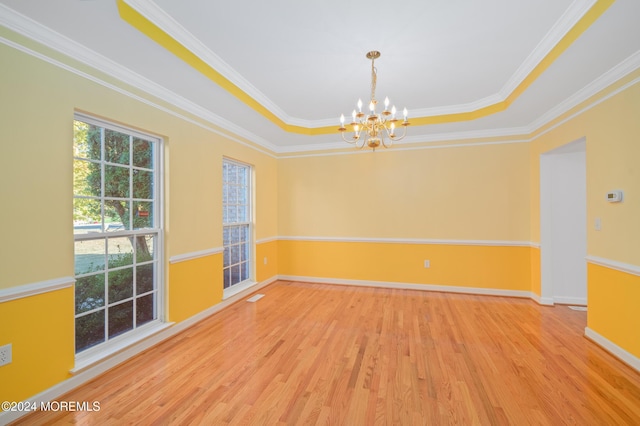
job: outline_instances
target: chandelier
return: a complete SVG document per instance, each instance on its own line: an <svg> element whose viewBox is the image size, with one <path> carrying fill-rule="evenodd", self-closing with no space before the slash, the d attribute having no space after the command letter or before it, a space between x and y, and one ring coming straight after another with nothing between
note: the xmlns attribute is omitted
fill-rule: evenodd
<svg viewBox="0 0 640 426"><path fill-rule="evenodd" d="M405 107L403 111L403 121L399 124L404 127L401 135L396 134L396 124L399 120L396 117L396 109L394 105L389 111L389 100L387 96L384 101L384 110L379 113L376 111L377 101L375 97L377 70L374 65L375 59L379 58L381 54L377 51L371 51L366 54L367 59L371 59L371 99L369 105L369 113L362 112L362 102L360 98L357 103L357 111L354 109L352 113L352 119L349 125L352 126L353 134L350 139L344 137L346 129L344 113L340 118L340 128L337 130L341 132L342 139L347 143L354 144L359 150L366 146L374 150L382 145L384 148L388 148L392 145L394 141L398 141L404 138L406 134L406 129L410 124L407 119L408 112Z"/></svg>

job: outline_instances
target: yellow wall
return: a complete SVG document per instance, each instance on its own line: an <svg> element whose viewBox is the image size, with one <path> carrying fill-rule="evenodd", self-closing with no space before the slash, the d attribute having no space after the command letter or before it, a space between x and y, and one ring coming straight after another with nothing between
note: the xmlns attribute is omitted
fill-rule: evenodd
<svg viewBox="0 0 640 426"><path fill-rule="evenodd" d="M540 271L541 264L540 251L539 247L532 247L530 251L531 279L531 292L539 296L541 295L541 269Z"/></svg>
<svg viewBox="0 0 640 426"><path fill-rule="evenodd" d="M73 340L74 321L73 316L74 309L73 288L68 288L0 303L0 346L8 343L12 343L12 363L0 367L0 401L22 401L68 378L70 369L74 367ZM70 352L64 348L71 348Z"/></svg>
<svg viewBox="0 0 640 426"><path fill-rule="evenodd" d="M0 213L0 290L66 277L74 276L74 250L72 220L72 152L74 112L78 111L160 136L164 141L164 209L165 228L163 272L167 295L163 314L168 321L182 321L222 301L222 257L220 253L199 258L169 263L172 257L219 249L222 245L222 159L228 157L251 164L255 172L255 234L259 239L277 236L277 160L272 154L226 137L196 117L188 116L189 121L113 90L8 46L0 43L1 78L0 127L2 131L0 146L0 193L2 197ZM0 345L11 343L13 347L13 363L0 368L0 399L19 401L43 391L69 377L69 370L74 367L74 289L66 289L0 303ZM167 110L183 114L172 106L149 96L12 33L0 27L0 34L93 74L160 105ZM273 252L273 266L277 268L277 254ZM45 364L38 354L48 354Z"/></svg>
<svg viewBox="0 0 640 426"><path fill-rule="evenodd" d="M264 242L259 242L256 246L256 280L259 282L263 282L277 276L279 272L279 257L278 242L275 238Z"/></svg>
<svg viewBox="0 0 640 426"><path fill-rule="evenodd" d="M640 78L640 71L637 70L540 130L530 145L531 153L531 239L539 242L540 231L539 210L540 185L540 154L584 137L586 141L587 173L587 254L615 262L620 262L636 268L640 267L640 168L638 160L640 156L640 84L634 81ZM610 341L640 358L640 344L638 339L640 326L640 312L637 308L639 276L606 267L588 264L587 286L588 292L588 327ZM624 190L625 199L620 203L608 203L604 197L607 192L616 189ZM595 218L601 218L601 230L595 230ZM582 112L584 106L596 105ZM539 295L539 290L534 287L533 291Z"/></svg>
<svg viewBox="0 0 640 426"><path fill-rule="evenodd" d="M168 311L168 321L179 322L185 320L210 307L220 302L223 296L223 279L222 274L217 272L222 271L223 257L221 253L214 254L169 264ZM192 296L197 294L197 298Z"/></svg>
<svg viewBox="0 0 640 426"><path fill-rule="evenodd" d="M279 232L281 236L388 238L529 241L529 148L527 143L506 144L413 150L398 149L371 153L281 159L279 165Z"/></svg>
<svg viewBox="0 0 640 426"><path fill-rule="evenodd" d="M511 143L410 150L397 149L373 153L287 158L279 161L279 230L282 237L293 237L295 241L281 241L279 245L280 274L316 278L336 278L404 283L446 285L530 291L530 247L491 246L497 242L527 244L529 240L529 148L527 143ZM475 245L380 243L383 239L402 240L451 240L485 244ZM424 268L424 260L430 260L431 268ZM325 237L335 241L317 241Z"/></svg>
<svg viewBox="0 0 640 426"><path fill-rule="evenodd" d="M530 247L481 246L469 245L387 243L283 240L279 242L278 250L280 258L279 271L281 275L303 277L356 280L409 284L423 284L443 286L453 286L501 290L530 291ZM427 258L430 262L430 268L424 268L424 262Z"/></svg>
<svg viewBox="0 0 640 426"><path fill-rule="evenodd" d="M72 75L48 66L49 73L43 74L43 62L20 53L2 44L0 50L3 65L0 81L0 128L2 132L0 147L1 192L0 227L2 238L0 249L0 289L67 276L73 276L73 263L72 192L70 188L73 173L72 162L73 107L62 86L72 84ZM61 150L60 140L66 140L66 146ZM61 84L49 84L56 80Z"/></svg>
<svg viewBox="0 0 640 426"><path fill-rule="evenodd" d="M588 327L634 356L640 358L640 315L638 308L638 302L640 298L640 276L619 271L593 264L588 264Z"/></svg>

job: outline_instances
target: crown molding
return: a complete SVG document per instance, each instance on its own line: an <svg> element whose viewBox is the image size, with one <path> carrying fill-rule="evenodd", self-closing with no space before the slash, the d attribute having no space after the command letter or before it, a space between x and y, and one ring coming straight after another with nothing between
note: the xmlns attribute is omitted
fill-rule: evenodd
<svg viewBox="0 0 640 426"><path fill-rule="evenodd" d="M544 114L532 123L528 125L528 133L532 133L584 102L631 73L640 68L640 49L633 54L608 71ZM634 79L633 81L623 86L623 87L608 94L601 99L584 108L579 112L582 112L592 107L618 93L622 90L637 83L640 79Z"/></svg>
<svg viewBox="0 0 640 426"><path fill-rule="evenodd" d="M544 59L552 50L583 17L597 2L597 0L575 0L539 43L536 47L520 66L499 92L499 96L502 101L506 99Z"/></svg>
<svg viewBox="0 0 640 426"><path fill-rule="evenodd" d="M578 23L591 8L596 4L598 0L575 0L555 24L547 33L536 47L520 66L498 93L470 103L443 107L413 110L412 115L417 117L443 115L470 112L506 101L507 99L547 56ZM531 133L540 126L534 123L529 126L527 133Z"/></svg>
<svg viewBox="0 0 640 426"><path fill-rule="evenodd" d="M206 46L197 38L155 3L147 0L121 0L186 48L216 71L270 111L285 123L293 124L294 119L286 113L227 63ZM302 126L309 127L310 121L298 119Z"/></svg>
<svg viewBox="0 0 640 426"><path fill-rule="evenodd" d="M496 93L469 103L449 106L412 110L412 116L420 117L468 113L500 103L506 102L509 97L528 76L532 74L535 69L577 24L592 7L596 4L598 0L575 0L527 57L501 89Z"/></svg>
<svg viewBox="0 0 640 426"><path fill-rule="evenodd" d="M412 116L417 117L429 117L443 115L448 115L468 113L506 101L506 96L502 96L500 92L475 101L463 104L417 109L412 109Z"/></svg>
<svg viewBox="0 0 640 426"><path fill-rule="evenodd" d="M296 126L311 128L321 128L335 125L336 120L331 118L316 120L307 120L291 116L272 101L223 60L208 48L197 38L156 4L146 0L121 0L186 48L260 104L285 123ZM412 116L423 117L468 113L500 103L505 101L545 58L549 53L596 3L598 0L574 0L569 7L520 66L499 92L469 103L439 107L416 109L412 111Z"/></svg>
<svg viewBox="0 0 640 426"><path fill-rule="evenodd" d="M113 61L29 18L0 3L0 24L13 31L83 64L144 92L208 122L273 152L277 152L277 146L270 142L219 116L158 84L153 82ZM107 83L98 77L81 71L69 64L64 64L45 55L25 48L20 48L23 52L31 54L105 86L115 88L112 84ZM142 99L119 87L118 91L131 97ZM146 101L146 103L159 108L159 106ZM19 46L13 42L12 47Z"/></svg>
<svg viewBox="0 0 640 426"><path fill-rule="evenodd" d="M529 135L531 132L529 127L518 127L516 128L508 128L459 132L455 132L409 136L402 140L398 145L394 145L394 150L404 150L427 149L451 147L488 145L497 144L531 142L528 137L522 138L523 135ZM338 140L331 143L295 145L278 148L277 153L282 154L334 150L340 150L345 148L345 141ZM442 145L429 145L427 146L421 145L427 143L469 140L473 139L494 138L500 137L513 138L505 141L500 141L468 143L461 143ZM363 152L361 151L349 151L348 153ZM291 155L286 158L293 158Z"/></svg>
<svg viewBox="0 0 640 426"><path fill-rule="evenodd" d="M41 52L36 52L14 42L1 40L6 44L140 101L189 121L276 158L278 154L300 153L304 155L335 155L341 153L317 154L303 154L318 151L344 150L346 144L337 137L335 142L329 143L280 146L268 141L184 98L72 40L44 26L0 3L0 23L7 28L40 44L148 94L232 134L227 134L198 122L115 85L80 70L72 64L60 62ZM515 140L492 142L488 144L531 142L533 133L640 67L640 50L619 64L525 127L434 134L412 135L403 140L402 146L395 149L424 149L476 145L480 143L437 145L422 145L427 143L486 138L511 137ZM525 75L533 64L547 53L555 44L596 1L592 0L577 0L572 5L525 62L506 87ZM290 122L309 127L321 127L334 124L332 119L310 121L285 118ZM637 79L611 94L607 95L581 110L583 112L638 81ZM124 0L133 7L149 7L152 11L158 8L140 0ZM225 77L235 78L233 71L225 64L216 64L217 70L230 74ZM438 110L445 113L455 106L437 109L428 109L432 115ZM256 147L233 136L234 135L253 143ZM165 20L173 20L161 10ZM477 102L488 102L488 98ZM344 154L355 153L351 151Z"/></svg>

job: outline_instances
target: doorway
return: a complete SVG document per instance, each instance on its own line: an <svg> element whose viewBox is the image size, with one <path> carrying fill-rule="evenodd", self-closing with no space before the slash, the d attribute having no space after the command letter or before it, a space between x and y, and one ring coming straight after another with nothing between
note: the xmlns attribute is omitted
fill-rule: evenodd
<svg viewBox="0 0 640 426"><path fill-rule="evenodd" d="M582 138L540 155L540 225L541 263L541 303L546 304L558 303L563 304L587 305L587 278L586 270L587 240L586 203L586 140Z"/></svg>

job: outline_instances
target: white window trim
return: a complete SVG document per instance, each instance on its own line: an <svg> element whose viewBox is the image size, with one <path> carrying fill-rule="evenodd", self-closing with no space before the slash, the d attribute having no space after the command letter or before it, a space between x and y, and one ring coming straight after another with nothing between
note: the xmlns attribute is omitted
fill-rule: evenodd
<svg viewBox="0 0 640 426"><path fill-rule="evenodd" d="M256 285L258 283L252 279L249 279L244 281L223 290L223 301L242 292Z"/></svg>
<svg viewBox="0 0 640 426"><path fill-rule="evenodd" d="M223 288L223 300L227 299L257 284L255 280L255 254L254 231L254 223L253 225L255 199L254 194L254 166L248 163L243 162L227 157L223 157L223 163L231 163L243 167L248 167L249 173L247 182L248 192L248 220L244 222L224 223L224 212L222 225L223 231L226 226L248 226L248 238L246 242L248 247L247 261L248 265L248 273L249 275L247 279L227 288ZM224 240L223 242L223 265L222 274L227 268L224 267ZM224 185L224 177L223 179L223 187Z"/></svg>
<svg viewBox="0 0 640 426"><path fill-rule="evenodd" d="M73 374L76 374L122 351L127 348L164 330L172 326L172 324L156 319L121 335L119 335L102 344L95 346L76 354L74 368L69 371Z"/></svg>
<svg viewBox="0 0 640 426"><path fill-rule="evenodd" d="M144 133L87 115L76 112L73 120L81 121L86 123L124 133L142 139L152 141L155 145L154 172L156 176L154 183L154 215L158 223L153 229L157 239L154 256L157 263L156 272L156 310L157 318L143 325L75 354L75 364L71 372L76 373L137 343L163 330L172 324L166 322L166 289L164 275L164 206L163 202L164 188L164 141L162 137L148 133ZM75 349L75 283L74 285L74 345ZM148 230L143 229L138 231L133 229L133 233L149 234ZM111 238L119 236L119 232L112 232L107 236ZM74 242L83 240L83 236L74 236ZM127 230L127 235L131 234Z"/></svg>

